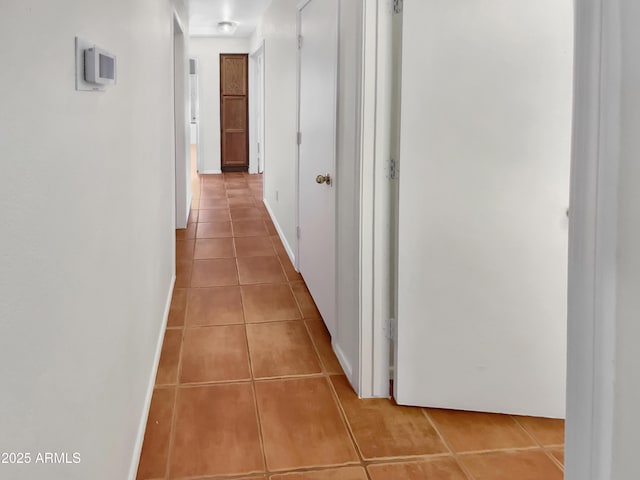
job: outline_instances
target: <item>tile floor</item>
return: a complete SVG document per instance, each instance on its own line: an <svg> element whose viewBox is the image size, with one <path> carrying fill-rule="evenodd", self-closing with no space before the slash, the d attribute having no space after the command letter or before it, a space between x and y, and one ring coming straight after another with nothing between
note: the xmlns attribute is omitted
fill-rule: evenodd
<svg viewBox="0 0 640 480"><path fill-rule="evenodd" d="M202 176L194 182L194 207L187 229L177 231L177 279L137 479L342 480L558 480L563 478L563 422L554 420L418 408L400 407L385 399L358 400L331 349L329 336L300 275L295 272L263 204L261 176L242 174Z"/></svg>

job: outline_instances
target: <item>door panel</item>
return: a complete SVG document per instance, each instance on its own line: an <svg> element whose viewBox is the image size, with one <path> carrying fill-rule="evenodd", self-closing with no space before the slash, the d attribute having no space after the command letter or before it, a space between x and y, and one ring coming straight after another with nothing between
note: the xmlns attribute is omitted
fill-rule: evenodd
<svg viewBox="0 0 640 480"><path fill-rule="evenodd" d="M244 131L247 112L247 106L244 97L223 97L222 113L225 130L229 131L232 130L237 130Z"/></svg>
<svg viewBox="0 0 640 480"><path fill-rule="evenodd" d="M221 167L223 171L234 171L247 170L249 163L248 140L248 56L244 54L220 54L220 76L221 134Z"/></svg>
<svg viewBox="0 0 640 480"><path fill-rule="evenodd" d="M221 69L224 73L222 77L221 87L222 89L222 95L230 95L247 96L247 55L229 55L223 54L221 57Z"/></svg>
<svg viewBox="0 0 640 480"><path fill-rule="evenodd" d="M567 217L571 128L572 42L571 2L510 0L479 2L472 0L423 0L404 4L399 228L398 299L395 395L401 404L555 417L563 417L565 402L566 314L568 239Z"/></svg>
<svg viewBox="0 0 640 480"><path fill-rule="evenodd" d="M227 132L224 138L223 149L225 157L225 166L233 167L234 166L242 167L246 166L246 147L247 149L246 135L242 133Z"/></svg>
<svg viewBox="0 0 640 480"><path fill-rule="evenodd" d="M299 268L330 332L334 334L336 329L335 284L335 192L334 181L336 145L337 42L338 0L312 0L300 10L300 32L302 36L302 47L300 51L300 128L302 139L299 149L299 221L300 229L299 252ZM316 183L317 175L330 175L330 183Z"/></svg>

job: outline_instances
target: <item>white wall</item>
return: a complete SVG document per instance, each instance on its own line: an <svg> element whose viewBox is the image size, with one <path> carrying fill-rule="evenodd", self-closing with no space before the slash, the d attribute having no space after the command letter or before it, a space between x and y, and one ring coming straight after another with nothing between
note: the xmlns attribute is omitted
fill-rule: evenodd
<svg viewBox="0 0 640 480"><path fill-rule="evenodd" d="M340 9L337 162L336 182L337 208L337 295L338 327L333 339L334 346L352 382L358 388L359 334L359 266L358 243L359 213L360 97L360 65L362 1L341 1ZM264 151L265 164L264 199L284 237L283 241L293 259L296 249L297 181L296 170L297 148L296 142L297 118L297 0L273 0L265 12L250 42L252 51L265 41L265 128Z"/></svg>
<svg viewBox="0 0 640 480"><path fill-rule="evenodd" d="M566 356L567 226L572 94L572 0L541 0L536 2L503 0L489 2L428 0L421 2L405 2L403 24L402 120L400 181L399 296L396 392L397 401L449 408L561 417L565 414Z"/></svg>
<svg viewBox="0 0 640 480"><path fill-rule="evenodd" d="M265 77L265 103L264 120L265 124L264 153L265 170L264 175L264 199L284 237L283 241L289 253L293 257L296 250L296 218L297 204L296 187L297 183L296 168L297 95L296 90L297 66L296 7L299 0L273 0L264 13L253 36L250 40L250 51L256 50L261 41L265 41L264 73Z"/></svg>
<svg viewBox="0 0 640 480"><path fill-rule="evenodd" d="M202 169L201 173L221 173L220 102L220 61L219 57L221 53L249 53L249 39L241 38L191 37L189 45L189 57L198 59L199 114L200 130L199 146L202 150Z"/></svg>
<svg viewBox="0 0 640 480"><path fill-rule="evenodd" d="M148 387L153 384L155 354L163 332L163 317L174 274L174 216L172 8L168 0L112 0L108 2L81 0L3 0L0 18L0 86L5 93L0 118L0 216L3 225L0 240L0 373L3 393L0 397L0 452L80 452L80 465L0 465L0 477L21 480L126 479L137 461L137 446L146 415ZM74 37L79 34L118 55L118 84L101 93L75 91ZM183 22L188 18L183 4L179 5Z"/></svg>
<svg viewBox="0 0 640 480"><path fill-rule="evenodd" d="M175 133L175 152L176 204L176 228L182 229L187 227L192 198L191 185L191 169L189 139L189 126L190 122L189 111L189 92L188 77L189 67L187 54L188 44L188 32L185 33L186 27L177 16L173 23L174 45L173 55L174 69L174 111Z"/></svg>
<svg viewBox="0 0 640 480"><path fill-rule="evenodd" d="M338 73L337 127L336 188L337 241L336 248L337 262L336 275L337 329L333 339L334 347L353 385L359 389L359 378L360 329L359 320L360 304L359 253L360 157L360 118L362 22L362 1L358 0L340 1Z"/></svg>
<svg viewBox="0 0 640 480"><path fill-rule="evenodd" d="M617 286L617 310L616 335L614 425L613 436L613 470L611 478L617 480L640 478L640 467L637 449L637 433L640 428L640 377L638 373L640 358L638 343L640 336L640 298L638 294L640 290L640 191L638 187L640 183L640 140L638 133L640 126L640 92L638 88L640 80L640 59L637 54L637 47L640 43L640 33L637 27L640 20L640 4L633 0L619 0L619 18L620 32L610 32L620 39L621 45L615 54L620 55L622 81L621 85L620 146L618 213Z"/></svg>

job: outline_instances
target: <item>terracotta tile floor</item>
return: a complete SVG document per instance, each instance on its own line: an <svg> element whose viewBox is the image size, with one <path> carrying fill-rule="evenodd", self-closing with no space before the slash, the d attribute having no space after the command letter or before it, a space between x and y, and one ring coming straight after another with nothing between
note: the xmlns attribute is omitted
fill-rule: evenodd
<svg viewBox="0 0 640 480"><path fill-rule="evenodd" d="M294 269L262 203L262 180L260 175L228 174L198 177L194 183L194 202L188 228L177 232L177 279L137 479L334 480L558 480L563 478L563 421L398 406L386 399L359 400L351 388L331 348L330 339L303 280Z"/></svg>

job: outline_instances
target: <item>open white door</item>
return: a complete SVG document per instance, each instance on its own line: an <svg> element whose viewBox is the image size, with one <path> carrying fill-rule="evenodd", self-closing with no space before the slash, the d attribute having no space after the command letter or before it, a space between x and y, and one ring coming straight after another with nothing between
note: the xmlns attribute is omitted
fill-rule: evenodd
<svg viewBox="0 0 640 480"><path fill-rule="evenodd" d="M301 45L299 57L300 78L299 103L299 130L301 134L301 142L299 146L299 269L330 332L334 335L336 327L335 284L335 195L334 180L336 148L337 56L338 0L311 0L299 7L299 30L301 37Z"/></svg>
<svg viewBox="0 0 640 480"><path fill-rule="evenodd" d="M565 416L567 256L567 229L572 97L572 2L568 0L500 0L482 3L475 0L423 0L404 3L401 159L400 168L398 321L397 326L395 396L400 404L554 417Z"/></svg>
<svg viewBox="0 0 640 480"><path fill-rule="evenodd" d="M264 160L263 156L264 148L264 144L263 140L264 136L264 42L250 56L251 64L250 77L251 75L250 98L250 121L251 125L250 134L250 160L249 173L264 173Z"/></svg>

